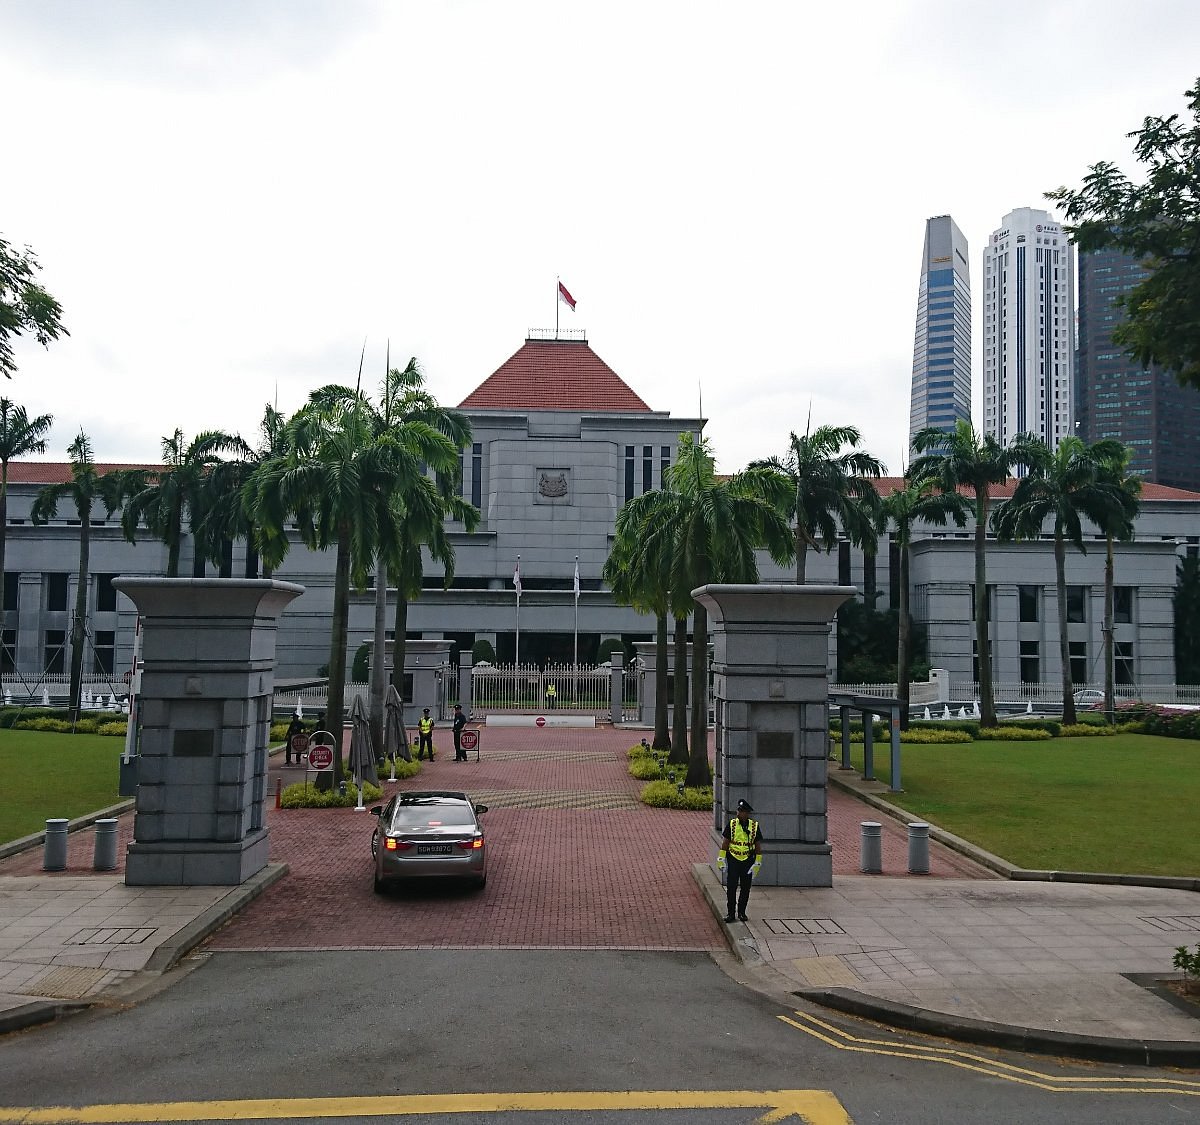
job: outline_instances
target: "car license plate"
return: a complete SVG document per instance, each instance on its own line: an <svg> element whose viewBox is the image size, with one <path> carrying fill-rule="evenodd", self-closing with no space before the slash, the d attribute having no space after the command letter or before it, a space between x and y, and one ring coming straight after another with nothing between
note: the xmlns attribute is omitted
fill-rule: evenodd
<svg viewBox="0 0 1200 1125"><path fill-rule="evenodd" d="M447 855L452 853L452 845L447 843L445 844L418 844L416 849L418 855Z"/></svg>

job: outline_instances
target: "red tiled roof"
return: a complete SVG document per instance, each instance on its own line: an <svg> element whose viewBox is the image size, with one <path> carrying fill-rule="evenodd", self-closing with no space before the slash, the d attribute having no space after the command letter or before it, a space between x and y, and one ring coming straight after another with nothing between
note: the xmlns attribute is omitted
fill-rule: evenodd
<svg viewBox="0 0 1200 1125"><path fill-rule="evenodd" d="M11 461L9 465L8 484L50 484L63 483L71 480L71 462L62 462ZM98 463L93 467L102 475L113 470L136 469L154 470L162 468L161 464L107 463Z"/></svg>
<svg viewBox="0 0 1200 1125"><path fill-rule="evenodd" d="M635 412L650 412L651 408L582 340L526 340L525 344L459 404L460 409L559 410Z"/></svg>
<svg viewBox="0 0 1200 1125"><path fill-rule="evenodd" d="M1200 493L1149 482L1142 482L1141 499L1154 501L1159 500L1200 501ZM906 485L903 477L881 477L875 482L880 495L885 496L901 489ZM990 486L989 495L991 499L1010 499L1017 484L1017 478L1009 478L1005 483ZM960 489L964 494L972 495L969 490Z"/></svg>

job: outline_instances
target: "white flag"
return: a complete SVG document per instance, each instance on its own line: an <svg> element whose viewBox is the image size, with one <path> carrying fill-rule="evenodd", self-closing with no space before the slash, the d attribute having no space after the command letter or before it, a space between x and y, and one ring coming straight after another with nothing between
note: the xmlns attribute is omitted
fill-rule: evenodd
<svg viewBox="0 0 1200 1125"><path fill-rule="evenodd" d="M513 583L518 599L521 595L522 591L522 585L520 571L520 563L518 558L514 572L513 579Z"/></svg>
<svg viewBox="0 0 1200 1125"><path fill-rule="evenodd" d="M580 577L579 572L578 559L576 559L575 564L573 588L574 592L574 597L577 603L580 595Z"/></svg>

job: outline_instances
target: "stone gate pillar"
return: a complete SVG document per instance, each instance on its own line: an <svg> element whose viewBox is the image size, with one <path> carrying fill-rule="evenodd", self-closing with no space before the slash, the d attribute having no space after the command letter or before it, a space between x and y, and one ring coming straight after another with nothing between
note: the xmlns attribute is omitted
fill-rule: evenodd
<svg viewBox="0 0 1200 1125"><path fill-rule="evenodd" d="M141 730L134 836L127 853L125 880L128 885L235 885L243 882L268 864L268 835L263 812L274 679L277 618L286 605L305 591L303 586L274 580L190 579L119 577L112 584L134 602L142 618Z"/></svg>
<svg viewBox="0 0 1200 1125"><path fill-rule="evenodd" d="M832 619L838 607L855 593L854 587L798 584L706 585L692 594L707 609L712 627L716 760L714 783L714 840L717 847L738 799L749 800L765 836L763 867L755 884L771 886L832 886L832 862L827 830L827 765L829 752L827 656Z"/></svg>

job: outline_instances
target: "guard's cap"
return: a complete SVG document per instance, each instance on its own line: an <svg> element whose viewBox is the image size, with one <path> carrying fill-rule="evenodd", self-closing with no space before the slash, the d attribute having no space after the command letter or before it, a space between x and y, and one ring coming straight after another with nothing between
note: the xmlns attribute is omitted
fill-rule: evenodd
<svg viewBox="0 0 1200 1125"><path fill-rule="evenodd" d="M423 711L424 714L429 714L430 710L429 708L424 708Z"/></svg>
<svg viewBox="0 0 1200 1125"><path fill-rule="evenodd" d="M754 812L753 807L746 801L744 799L740 799L737 803L737 811Z"/></svg>
<svg viewBox="0 0 1200 1125"><path fill-rule="evenodd" d="M454 710L461 710L461 704L455 704L454 706Z"/></svg>

